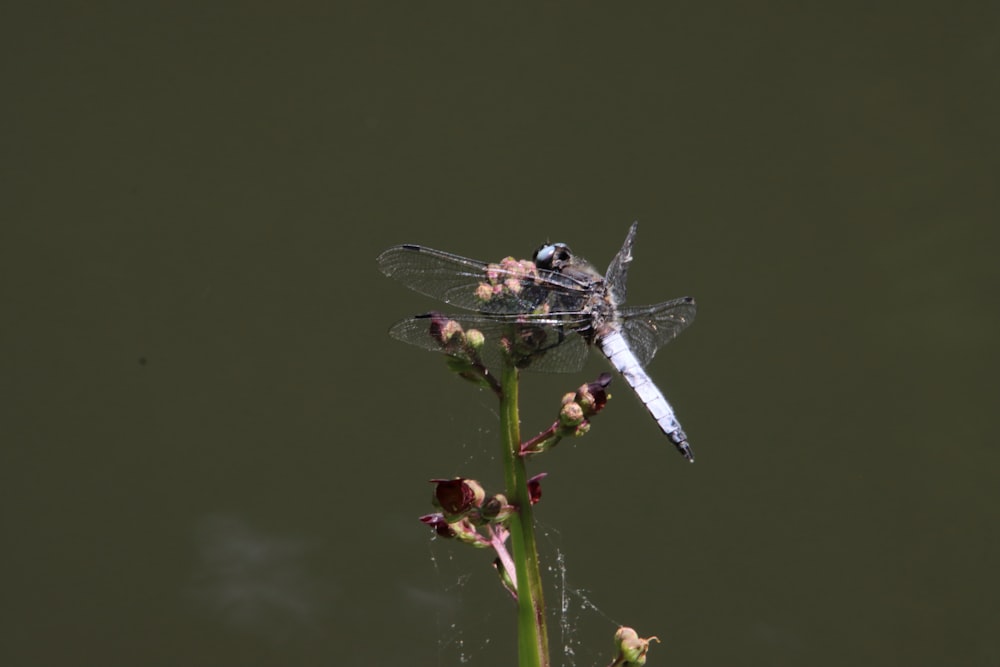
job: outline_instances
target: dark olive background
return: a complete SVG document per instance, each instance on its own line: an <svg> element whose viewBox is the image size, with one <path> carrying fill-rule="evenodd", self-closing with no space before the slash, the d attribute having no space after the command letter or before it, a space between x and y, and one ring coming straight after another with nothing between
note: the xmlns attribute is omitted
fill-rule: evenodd
<svg viewBox="0 0 1000 667"><path fill-rule="evenodd" d="M431 539L415 518L429 509L427 478L465 474L499 488L495 405L487 395L449 375L440 359L386 338L390 322L434 304L377 273L374 258L385 246L413 241L484 259L528 255L545 240L562 240L603 268L634 218L640 220L629 302L647 303L688 294L699 299L699 320L649 366L688 431L699 462L686 466L619 381L591 433L532 464L550 474L539 510L547 566L562 554L569 586L584 590L601 612L570 611L568 639L553 626L555 665L606 664L616 622L659 636L650 665L994 665L1000 663L997 406L1000 119L1000 6L995 3L365 3L7 3L0 12L0 189L0 359L1 665L512 665L513 612L489 569L489 555ZM552 418L560 396L606 368L597 357L581 375L523 377L524 429L530 433Z"/></svg>

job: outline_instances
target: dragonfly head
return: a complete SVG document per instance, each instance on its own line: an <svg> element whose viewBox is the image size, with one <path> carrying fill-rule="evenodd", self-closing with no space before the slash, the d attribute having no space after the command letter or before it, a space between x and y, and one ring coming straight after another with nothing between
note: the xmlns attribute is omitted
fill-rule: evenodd
<svg viewBox="0 0 1000 667"><path fill-rule="evenodd" d="M571 262L573 255L568 245L561 243L545 244L538 248L533 255L533 260L538 268L547 270L556 271L560 270Z"/></svg>

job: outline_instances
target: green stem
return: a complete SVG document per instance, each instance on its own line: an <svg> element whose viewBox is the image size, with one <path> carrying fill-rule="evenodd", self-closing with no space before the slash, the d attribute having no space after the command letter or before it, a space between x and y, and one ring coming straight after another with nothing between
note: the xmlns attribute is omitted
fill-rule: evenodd
<svg viewBox="0 0 1000 667"><path fill-rule="evenodd" d="M520 443L518 395L518 371L511 363L505 363L502 373L500 406L503 453L506 485L509 501L519 509L511 518L509 526L517 580L518 600L518 638L520 667L550 667L543 595L531 504L527 486L527 475L524 457L519 455Z"/></svg>

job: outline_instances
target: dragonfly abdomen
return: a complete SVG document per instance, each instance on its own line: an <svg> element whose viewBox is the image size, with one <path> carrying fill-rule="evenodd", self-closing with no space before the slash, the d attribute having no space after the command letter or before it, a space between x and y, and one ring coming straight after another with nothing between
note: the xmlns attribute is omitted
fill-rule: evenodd
<svg viewBox="0 0 1000 667"><path fill-rule="evenodd" d="M661 429L675 445L679 452L692 463L694 459L692 450L672 408L658 388L645 371L619 331L611 330L598 339L598 346L613 365L621 374L643 403Z"/></svg>

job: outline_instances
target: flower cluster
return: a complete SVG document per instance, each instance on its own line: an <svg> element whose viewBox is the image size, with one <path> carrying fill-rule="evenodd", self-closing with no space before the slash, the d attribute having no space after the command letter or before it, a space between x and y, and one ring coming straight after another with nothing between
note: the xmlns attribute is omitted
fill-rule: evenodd
<svg viewBox="0 0 1000 667"><path fill-rule="evenodd" d="M439 536L447 538L456 538L479 547L492 547L490 536L484 536L478 530L483 527L502 526L516 509L513 505L509 504L505 495L497 494L487 497L484 488L475 480L456 477L451 479L433 479L429 481L436 485L431 503L442 511L420 517L420 521L432 527ZM541 481L548 473L541 473L528 480L528 488L531 505L537 503L541 497Z"/></svg>
<svg viewBox="0 0 1000 667"><path fill-rule="evenodd" d="M503 524L514 510L503 494L496 494L487 498L484 488L475 480L458 477L451 479L436 479L430 480L435 486L432 503L442 511L420 517L420 521L432 527L440 537L453 538L478 548L494 547L499 537L501 546L506 536Z"/></svg>
<svg viewBox="0 0 1000 667"><path fill-rule="evenodd" d="M475 480L458 477L451 479L436 479L430 480L435 486L432 503L442 511L420 517L420 521L434 529L437 535L444 538L453 538L477 548L492 548L496 553L495 565L504 586L513 597L517 598L516 569L505 543L509 535L507 522L516 509L503 494L487 496L483 487ZM527 481L530 504L536 504L541 498L541 481L548 473L540 473Z"/></svg>
<svg viewBox="0 0 1000 667"><path fill-rule="evenodd" d="M430 324L428 333L441 347L443 352L447 355L449 368L463 378L479 385L490 389L499 396L501 389L496 378L483 363L480 352L485 344L485 337L478 329L464 330L459 322L440 313L429 313Z"/></svg>
<svg viewBox="0 0 1000 667"><path fill-rule="evenodd" d="M596 381L582 385L575 393L567 393L562 400L562 409L560 413L560 423L565 431L564 435L582 435L589 431L589 418L594 416L604 408L610 396L607 388L610 384L612 377L610 373L602 373Z"/></svg>
<svg viewBox="0 0 1000 667"><path fill-rule="evenodd" d="M590 419L604 408L611 395L607 390L613 377L608 373L602 373L596 381L582 385L574 392L568 393L563 397L558 418L550 427L522 445L520 452L522 456L537 454L550 449L564 437L571 436L582 436L590 430Z"/></svg>
<svg viewBox="0 0 1000 667"><path fill-rule="evenodd" d="M476 295L484 304L498 301L506 297L518 297L522 292L525 285L535 282L538 276L538 268L532 260L517 260L509 256L498 263L487 264L485 275L486 281L480 282L476 290Z"/></svg>

